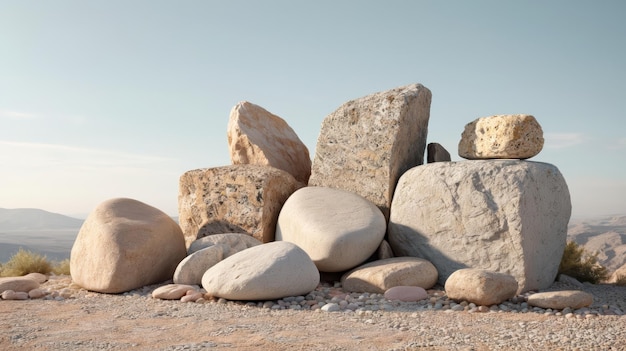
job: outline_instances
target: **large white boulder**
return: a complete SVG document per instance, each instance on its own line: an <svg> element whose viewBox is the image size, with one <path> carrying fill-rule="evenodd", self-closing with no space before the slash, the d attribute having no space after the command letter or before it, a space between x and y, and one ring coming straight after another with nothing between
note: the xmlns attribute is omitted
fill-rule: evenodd
<svg viewBox="0 0 626 351"><path fill-rule="evenodd" d="M124 198L117 198L103 202L92 211L81 227L71 251L70 268L72 279L75 283L89 290L105 293L119 293L171 279L178 264L186 255L186 251L183 234L178 224L162 211L136 200Z"/></svg>
<svg viewBox="0 0 626 351"><path fill-rule="evenodd" d="M291 296L304 295L314 290L319 283L320 277L317 269L305 251L292 243L282 241L278 241L252 247L239 252L221 261L206 271L202 278L202 285L208 295L233 300L271 300Z"/></svg>
<svg viewBox="0 0 626 351"><path fill-rule="evenodd" d="M294 243L303 249L311 258L319 270L325 272L341 272L352 268L362 263L376 252L384 237L386 229L386 221L380 210L372 203L359 195L344 190L322 187L306 187L298 190L287 199L279 215L275 239Z"/></svg>
<svg viewBox="0 0 626 351"><path fill-rule="evenodd" d="M518 281L520 292L546 288L554 281L566 242L567 228L571 212L570 196L567 185L558 169L551 164L514 160L475 161L434 163L413 168L401 176L394 198L388 230L388 238L395 255L422 257L433 263L439 271L439 281L442 286L451 273L462 268L477 268L510 274Z"/></svg>
<svg viewBox="0 0 626 351"><path fill-rule="evenodd" d="M262 242L272 242L274 238L277 218L283 204L292 193L303 185L290 174L275 167L247 164L219 167L187 171L180 177L178 201L179 221L188 248L193 241L208 235L226 233L246 233Z"/></svg>
<svg viewBox="0 0 626 351"><path fill-rule="evenodd" d="M360 195L377 205L387 218L396 183L401 174L413 167L423 163L426 143L431 100L431 91L420 84L411 84L346 102L324 119L317 142L309 185L343 189Z"/></svg>
<svg viewBox="0 0 626 351"><path fill-rule="evenodd" d="M231 110L227 131L227 136L231 160L232 164L254 164L270 166L283 170L293 175L296 180L306 185L311 172L311 160L307 148L290 126L281 118L259 106L243 100Z"/></svg>

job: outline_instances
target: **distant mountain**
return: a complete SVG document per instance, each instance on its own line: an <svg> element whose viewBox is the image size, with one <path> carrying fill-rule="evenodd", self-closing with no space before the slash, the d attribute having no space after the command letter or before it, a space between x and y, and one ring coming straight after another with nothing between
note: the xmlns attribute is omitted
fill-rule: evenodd
<svg viewBox="0 0 626 351"><path fill-rule="evenodd" d="M80 229L83 220L59 214L53 213L39 209L26 208L22 209L8 209L0 208L0 232L8 231L12 231L65 230Z"/></svg>

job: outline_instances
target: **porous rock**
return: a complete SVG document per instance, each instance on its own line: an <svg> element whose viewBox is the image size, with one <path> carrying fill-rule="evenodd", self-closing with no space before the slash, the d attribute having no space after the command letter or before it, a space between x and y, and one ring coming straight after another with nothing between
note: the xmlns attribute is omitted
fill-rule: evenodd
<svg viewBox="0 0 626 351"><path fill-rule="evenodd" d="M255 164L274 167L288 172L298 181L306 185L311 174L311 160L307 148L290 126L281 118L259 106L246 101L239 103L231 110L228 126L227 135L230 154L232 164Z"/></svg>
<svg viewBox="0 0 626 351"><path fill-rule="evenodd" d="M436 284L438 275L437 270L429 261L420 258L412 257L395 257L387 259L370 262L360 266L344 274L341 279L342 286L344 290L352 292L358 292L383 293L389 289L396 286L418 286L427 290Z"/></svg>
<svg viewBox="0 0 626 351"><path fill-rule="evenodd" d="M223 260L209 269L202 277L202 285L209 296L219 297L231 300L271 300L291 296L304 295L314 290L319 283L320 276L316 267L304 250L292 243L283 241L277 241L253 247L239 252Z"/></svg>
<svg viewBox="0 0 626 351"><path fill-rule="evenodd" d="M567 290L563 291L556 291L535 293L527 297L527 303L532 306L543 308L548 308L561 310L567 307L574 309L590 306L593 302L593 295L583 291L573 290Z"/></svg>
<svg viewBox="0 0 626 351"><path fill-rule="evenodd" d="M448 298L458 301L465 301L473 303L477 305L488 306L501 303L515 296L518 289L518 284L514 277L508 274L494 272L478 269L467 268L458 270L451 274L445 282L445 290Z"/></svg>
<svg viewBox="0 0 626 351"><path fill-rule="evenodd" d="M203 237L192 242L188 249L188 255L189 255L199 250L215 245L223 245L227 247L224 253L224 258L232 255L238 252L248 248L262 244L262 242L247 234L241 233L224 233L220 234L213 234Z"/></svg>
<svg viewBox="0 0 626 351"><path fill-rule="evenodd" d="M542 128L533 116L521 114L515 115L496 115L488 117L479 118L467 124L462 134L458 147L459 156L468 159L526 159L535 156L542 150L544 141Z"/></svg>
<svg viewBox="0 0 626 351"><path fill-rule="evenodd" d="M551 164L514 160L483 160L473 161L434 163L416 167L406 172L400 180L394 198L388 230L388 239L396 256L411 256L425 258L434 264L439 272L439 283L443 285L451 273L461 268L477 268L510 274L518 281L520 292L547 288L554 281L566 243L567 227L571 212L571 203L567 185L558 169Z"/></svg>
<svg viewBox="0 0 626 351"><path fill-rule="evenodd" d="M406 170L423 163L425 150L431 99L431 92L425 87L419 84L413 84L378 93L347 102L325 118L318 138L309 185L343 189L360 195L377 205L387 219L391 201L397 180Z"/></svg>
<svg viewBox="0 0 626 351"><path fill-rule="evenodd" d="M124 198L117 198L103 202L92 211L81 227L71 251L70 262L70 269L73 282L89 290L105 293L120 293L171 279L178 264L187 254L181 229L172 218L158 209L136 200Z"/></svg>
<svg viewBox="0 0 626 351"><path fill-rule="evenodd" d="M180 177L178 202L179 222L184 234L187 247L194 241L207 235L225 233L247 233L263 243L273 241L278 215L283 204L292 193L303 185L288 173L273 167L247 164L194 170L186 172Z"/></svg>
<svg viewBox="0 0 626 351"><path fill-rule="evenodd" d="M40 284L36 280L23 276L18 277L0 277L0 293L7 290L11 290L15 292L27 292L40 286Z"/></svg>
<svg viewBox="0 0 626 351"><path fill-rule="evenodd" d="M230 247L222 244L217 244L197 251L184 258L178 265L174 273L173 280L175 284L200 285L203 274L211 267L221 261Z"/></svg>
<svg viewBox="0 0 626 351"><path fill-rule="evenodd" d="M329 272L338 272L350 269L362 263L376 251L384 237L386 229L386 222L380 210L372 203L359 195L343 190L324 187L304 187L293 193L285 203L280 213L276 230L276 240L292 242L302 248L310 257L320 271Z"/></svg>

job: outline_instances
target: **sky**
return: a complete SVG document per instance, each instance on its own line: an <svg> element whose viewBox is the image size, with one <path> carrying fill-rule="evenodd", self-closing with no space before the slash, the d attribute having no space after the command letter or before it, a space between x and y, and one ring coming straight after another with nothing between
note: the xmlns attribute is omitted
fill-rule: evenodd
<svg viewBox="0 0 626 351"><path fill-rule="evenodd" d="M273 1L175 1L147 0L69 1L0 0L0 208L35 208L83 218L100 203L114 197L131 197L177 216L178 179L187 170L230 165L226 134L230 110L240 101L248 100L283 118L306 144L313 159L322 120L346 101L409 84L421 83L432 91L428 141L442 144L460 162L457 148L464 126L477 118L498 114L533 114L543 128L545 144L540 154L530 160L555 164L563 174L571 193L573 218L626 214L626 1L421 1Z"/></svg>

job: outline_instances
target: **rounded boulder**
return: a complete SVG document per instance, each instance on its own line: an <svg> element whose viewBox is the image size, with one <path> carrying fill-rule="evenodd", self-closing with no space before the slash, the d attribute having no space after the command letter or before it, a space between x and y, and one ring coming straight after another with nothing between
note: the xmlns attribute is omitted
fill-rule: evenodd
<svg viewBox="0 0 626 351"><path fill-rule="evenodd" d="M208 295L233 300L272 300L290 296L304 295L314 290L319 283L320 278L318 270L305 251L291 242L278 241L252 247L228 257L207 270L202 277L202 285Z"/></svg>
<svg viewBox="0 0 626 351"><path fill-rule="evenodd" d="M323 272L341 272L355 267L362 263L376 252L384 237L386 230L386 221L380 209L371 202L359 195L345 190L322 187L305 187L294 192L286 201L279 215L276 231L276 240L291 242L302 248L311 258L319 270Z"/></svg>

